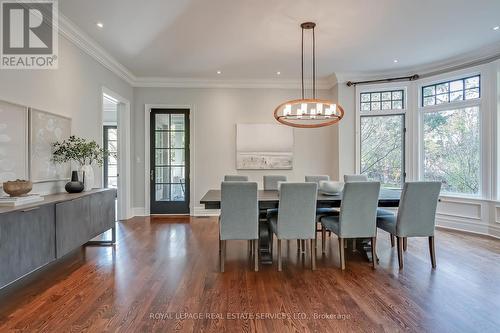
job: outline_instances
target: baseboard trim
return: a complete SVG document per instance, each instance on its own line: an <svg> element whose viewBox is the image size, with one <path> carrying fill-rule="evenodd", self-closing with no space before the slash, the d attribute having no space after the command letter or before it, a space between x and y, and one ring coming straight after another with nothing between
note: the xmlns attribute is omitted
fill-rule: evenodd
<svg viewBox="0 0 500 333"><path fill-rule="evenodd" d="M198 206L200 207L194 207L193 212L193 216L219 216L220 214L220 210L218 209L206 209L202 206Z"/></svg>

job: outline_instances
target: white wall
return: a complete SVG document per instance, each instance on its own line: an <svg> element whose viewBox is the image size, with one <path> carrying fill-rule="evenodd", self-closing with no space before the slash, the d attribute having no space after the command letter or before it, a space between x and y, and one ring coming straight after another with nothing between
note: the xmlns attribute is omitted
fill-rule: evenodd
<svg viewBox="0 0 500 333"><path fill-rule="evenodd" d="M186 88L135 88L134 93L134 113L133 117L134 137L134 154L136 158L133 172L135 180L133 198L134 207L141 209L145 207L144 187L145 163L145 143L144 124L145 104L164 104L174 106L190 106L192 114L191 139L192 168L191 173L192 190L191 201L192 213L201 207L199 200L208 189L219 187L224 174L247 174L251 180L261 182L263 174L285 174L291 180L303 180L304 174L327 174L331 175L335 172L334 161L337 157L333 155L333 148L336 144L336 127L331 127L316 129L295 129L294 165L293 170L261 171L235 170L235 149L236 123L275 123L273 116L274 107L285 100L294 99L301 93L297 90L283 89L247 89L225 88L202 89ZM332 90L317 91L320 98L332 98Z"/></svg>
<svg viewBox="0 0 500 333"><path fill-rule="evenodd" d="M104 86L131 100L133 96L133 89L129 84L111 72L66 39L60 36L59 41L59 68L55 70L0 70L0 99L19 104L33 107L72 118L72 133L78 136L93 139L100 142L102 135L102 87ZM34 191L45 193L63 190L64 182L35 185ZM100 177L96 177L98 180L100 185Z"/></svg>

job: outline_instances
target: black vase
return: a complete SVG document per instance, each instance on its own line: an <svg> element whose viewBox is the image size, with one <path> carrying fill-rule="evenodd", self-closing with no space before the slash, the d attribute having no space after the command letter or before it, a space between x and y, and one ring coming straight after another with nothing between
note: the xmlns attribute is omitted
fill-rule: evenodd
<svg viewBox="0 0 500 333"><path fill-rule="evenodd" d="M71 181L66 184L65 186L65 190L69 193L78 193L82 192L84 188L84 184L78 180L78 172L76 171L72 171L72 174Z"/></svg>

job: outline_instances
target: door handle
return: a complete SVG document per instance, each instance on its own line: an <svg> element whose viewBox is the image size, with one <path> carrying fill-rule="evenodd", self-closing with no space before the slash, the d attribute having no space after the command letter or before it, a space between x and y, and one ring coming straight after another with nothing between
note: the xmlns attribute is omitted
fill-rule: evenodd
<svg viewBox="0 0 500 333"><path fill-rule="evenodd" d="M154 179L154 172L152 168L150 171L150 180L153 181Z"/></svg>

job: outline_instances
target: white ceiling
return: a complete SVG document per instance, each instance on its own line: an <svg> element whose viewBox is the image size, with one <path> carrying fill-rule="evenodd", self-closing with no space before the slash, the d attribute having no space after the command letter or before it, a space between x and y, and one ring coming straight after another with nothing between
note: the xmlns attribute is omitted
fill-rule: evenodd
<svg viewBox="0 0 500 333"><path fill-rule="evenodd" d="M492 27L500 25L500 0L350 0L147 0L59 0L59 7L62 13L99 44L137 77L256 79L276 79L276 71L282 72L280 79L297 79L300 75L300 23L309 20L316 21L317 77L324 78L335 73L365 73L385 71L395 72L420 67L491 47L500 42L500 30L494 31ZM103 30L96 27L97 21L104 24ZM221 76L215 73L221 69Z"/></svg>

